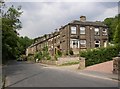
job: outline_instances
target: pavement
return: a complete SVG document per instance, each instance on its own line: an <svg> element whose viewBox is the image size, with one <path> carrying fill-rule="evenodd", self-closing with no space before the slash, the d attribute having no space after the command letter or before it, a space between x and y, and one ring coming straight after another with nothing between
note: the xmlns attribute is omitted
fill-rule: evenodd
<svg viewBox="0 0 120 89"><path fill-rule="evenodd" d="M54 66L46 65L38 63L32 63L20 62L16 62L14 63L13 63L4 68L4 72L6 75L7 76L6 81L6 87L118 87L118 81L112 80L112 79L110 80L102 78L101 78L90 76L86 73L82 74L83 72L79 70L76 69L74 65L71 70L71 66L69 70L67 65L67 67L63 66L57 67L59 66ZM73 71L74 67L76 70Z"/></svg>

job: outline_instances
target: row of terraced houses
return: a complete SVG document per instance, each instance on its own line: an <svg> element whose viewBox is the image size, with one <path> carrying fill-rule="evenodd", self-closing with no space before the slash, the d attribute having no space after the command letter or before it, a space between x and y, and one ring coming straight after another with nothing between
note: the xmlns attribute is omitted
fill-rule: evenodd
<svg viewBox="0 0 120 89"><path fill-rule="evenodd" d="M79 51L93 48L102 47L106 47L108 43L108 27L106 25L99 21L91 22L93 21L86 21L86 16L82 16L81 15L80 20L74 20L71 22L61 27L51 34L45 34L45 35L34 39L34 43L30 46L28 47L26 51L26 55L33 54L40 50L46 45L48 46L48 50L52 57L53 56L56 54L57 50L59 50L63 53L66 53L70 51L68 50L73 50L74 54L79 54Z"/></svg>

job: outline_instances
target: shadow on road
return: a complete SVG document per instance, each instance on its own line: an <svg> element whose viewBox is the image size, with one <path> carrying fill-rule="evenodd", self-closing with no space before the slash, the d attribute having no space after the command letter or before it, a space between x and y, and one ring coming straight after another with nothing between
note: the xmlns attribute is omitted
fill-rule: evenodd
<svg viewBox="0 0 120 89"><path fill-rule="evenodd" d="M40 70L41 68L41 67L36 65L35 63L21 62L23 61L17 62L19 61L10 61L7 66L3 67L2 71L3 69L3 75L5 75L12 79L13 78L17 77L16 78L18 77L18 79L15 83L15 81L12 82L12 84L5 86L8 87L9 87L19 83L23 81L38 75L41 73L39 70L33 70L38 67ZM20 75L24 76L20 78L17 76L22 76ZM35 73L37 74L34 74Z"/></svg>
<svg viewBox="0 0 120 89"><path fill-rule="evenodd" d="M29 66L30 65L34 63L21 62L23 61L19 62L15 61L11 60L13 61L9 61L7 65L7 66L2 67L2 71L3 75L9 76L14 75L21 74L17 72L20 71L22 71L28 68L24 66ZM24 64L25 64L26 65L24 65Z"/></svg>
<svg viewBox="0 0 120 89"><path fill-rule="evenodd" d="M40 74L41 74L41 72L36 74L35 74L22 79L10 85L9 85L5 87L9 87L19 83L23 81L36 76Z"/></svg>

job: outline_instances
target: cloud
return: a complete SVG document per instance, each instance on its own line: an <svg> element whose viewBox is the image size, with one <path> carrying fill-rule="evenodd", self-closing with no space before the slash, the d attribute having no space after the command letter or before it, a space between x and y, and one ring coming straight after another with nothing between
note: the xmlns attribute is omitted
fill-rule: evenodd
<svg viewBox="0 0 120 89"><path fill-rule="evenodd" d="M31 38L34 38L40 36L44 34L50 33L54 31L54 29L61 27L61 26L66 24L70 22L75 19L79 20L79 18L81 15L85 15L87 18L87 20L92 20L94 21L99 20L103 20L108 17L114 16L118 13L117 8L117 3L113 2L101 2L103 3L97 2L48 2L42 2L44 3L38 2L26 2L22 3L21 1L20 5L22 5L23 15L22 14L21 19L23 26L22 30L20 31L19 32L21 36L27 36ZM15 4L18 5L18 3Z"/></svg>

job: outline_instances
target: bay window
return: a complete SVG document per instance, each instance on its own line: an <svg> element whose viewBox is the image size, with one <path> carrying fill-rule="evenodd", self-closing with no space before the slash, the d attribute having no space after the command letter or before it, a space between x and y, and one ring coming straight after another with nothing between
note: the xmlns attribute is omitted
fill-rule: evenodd
<svg viewBox="0 0 120 89"><path fill-rule="evenodd" d="M77 39L71 39L70 42L70 47L73 48L79 48L79 40Z"/></svg>
<svg viewBox="0 0 120 89"><path fill-rule="evenodd" d="M100 47L100 40L95 40L95 45L96 49L98 47Z"/></svg>

